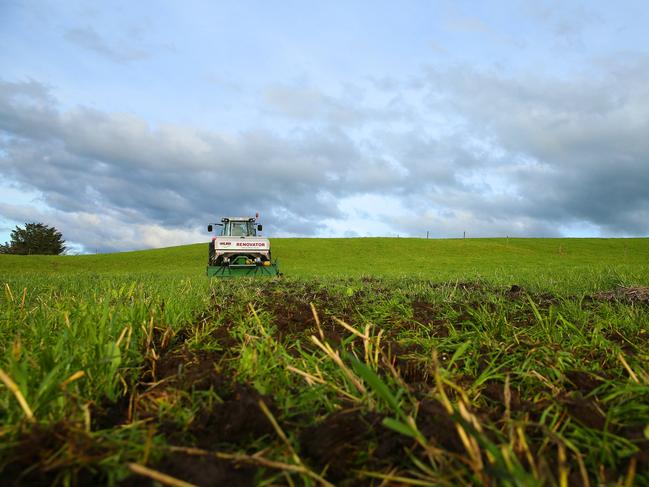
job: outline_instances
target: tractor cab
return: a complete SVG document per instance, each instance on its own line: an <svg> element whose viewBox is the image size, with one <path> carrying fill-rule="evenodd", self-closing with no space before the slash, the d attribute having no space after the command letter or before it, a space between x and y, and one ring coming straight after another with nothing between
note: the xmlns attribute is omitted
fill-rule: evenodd
<svg viewBox="0 0 649 487"><path fill-rule="evenodd" d="M256 237L258 232L262 231L262 224L255 224L255 218L223 218L220 224L216 224L222 227L219 236L226 237ZM208 231L213 231L213 226L208 224Z"/></svg>
<svg viewBox="0 0 649 487"><path fill-rule="evenodd" d="M219 277L265 275L279 275L279 270L276 262L271 260L270 240L259 235L262 230L262 225L256 223L256 218L238 217L226 217L221 219L221 223L210 224L207 228L209 232L214 232L214 226L221 226L220 232L213 236L209 244L207 275Z"/></svg>
<svg viewBox="0 0 649 487"><path fill-rule="evenodd" d="M223 227L221 232L221 236L257 237L257 231L261 231L262 227L261 225L256 225L253 219L244 220L235 220L223 219Z"/></svg>

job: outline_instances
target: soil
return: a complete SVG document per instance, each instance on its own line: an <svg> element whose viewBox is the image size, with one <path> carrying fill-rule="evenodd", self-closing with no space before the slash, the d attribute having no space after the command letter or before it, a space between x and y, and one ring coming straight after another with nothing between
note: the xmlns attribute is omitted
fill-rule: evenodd
<svg viewBox="0 0 649 487"><path fill-rule="evenodd" d="M338 481L349 476L349 470L356 460L359 453L363 451L363 447L371 440L372 433L379 422L378 417L373 417L354 410L334 413L317 424L302 431L299 437L301 452L311 463L320 470L327 469L327 478L333 481Z"/></svg>
<svg viewBox="0 0 649 487"><path fill-rule="evenodd" d="M456 286L459 290L466 292L484 291L486 288L484 284L477 282L467 281L465 282L458 282Z"/></svg>
<svg viewBox="0 0 649 487"><path fill-rule="evenodd" d="M521 297L524 293L524 289L520 286L515 284L513 285L512 285L510 289L505 293L507 297L512 298L517 298Z"/></svg>
<svg viewBox="0 0 649 487"><path fill-rule="evenodd" d="M551 293L530 293L522 286L515 284L501 294L508 300L516 302L527 303L528 298L532 300L537 308L541 310L545 310L552 306L560 303L559 297Z"/></svg>
<svg viewBox="0 0 649 487"><path fill-rule="evenodd" d="M280 338L284 336L296 334L301 334L305 332L312 334L316 332L316 323L311 310L309 303L298 299L292 298L287 299L286 296L272 303L272 311L275 317L275 322Z"/></svg>
<svg viewBox="0 0 649 487"><path fill-rule="evenodd" d="M427 439L431 440L440 447L451 452L460 453L464 451L464 447L456 428L455 423L446 410L439 402L431 400L425 400L420 402L417 417L417 425L420 431Z"/></svg>
<svg viewBox="0 0 649 487"><path fill-rule="evenodd" d="M189 432L195 437L196 443L200 448L213 449L220 444L225 444L245 446L253 440L261 438L266 435L271 435L274 431L272 425L259 406L259 401L262 399L273 415L277 417L277 412L272 398L259 394L252 386L237 384L232 392L222 404L218 404L210 410L204 410L200 412L190 426Z"/></svg>
<svg viewBox="0 0 649 487"><path fill-rule="evenodd" d="M227 485L246 487L255 485L256 468L246 465L238 465L228 461L208 456L189 455L185 453L175 452L166 456L161 463L164 467L160 470L169 475L201 487L217 487Z"/></svg>
<svg viewBox="0 0 649 487"><path fill-rule="evenodd" d="M183 347L178 350L165 354L156 362L154 375L156 380L166 382L165 387L171 386L181 389L206 390L212 388L219 390L224 384L225 380L219 372L218 366L225 353L214 351L190 351Z"/></svg>
<svg viewBox="0 0 649 487"><path fill-rule="evenodd" d="M575 392L560 400L565 407L570 417L585 426L589 428L600 430L605 430L606 426L606 418L596 400L589 398L584 398L581 393Z"/></svg>
<svg viewBox="0 0 649 487"><path fill-rule="evenodd" d="M447 320L439 319L439 312L432 304L425 302L416 300L411 303L413 319L416 322L427 326L431 331L431 335L437 337L448 337L449 333L448 324Z"/></svg>
<svg viewBox="0 0 649 487"><path fill-rule="evenodd" d="M170 443L189 441L189 445L210 451L222 447L227 451L248 447L254 441L274 433L272 425L259 406L260 400L265 403L274 416L278 414L272 398L260 394L250 385L239 383L223 363L228 357L232 357L239 343L230 333L230 328L227 324L216 328L212 335L219 345L219 350L206 351L202 350L192 351L182 342L176 348L165 351L156 362L150 363L150 369L143 372L142 378L151 377L156 381L148 391L163 394L168 390L194 391L213 390L222 401L209 408L197 411L186 432L180 425L167 421L160 425L159 432L165 436ZM180 452L171 452L152 467L162 472L200 486L233 485L254 485L257 467L237 464L214 457L191 455Z"/></svg>
<svg viewBox="0 0 649 487"><path fill-rule="evenodd" d="M505 393L505 384L500 382L492 381L487 381L484 388L482 389L481 393L490 400L500 406L504 410L506 402ZM510 409L514 411L521 409L526 409L527 404L521 400L520 394L517 390L510 387Z"/></svg>
<svg viewBox="0 0 649 487"><path fill-rule="evenodd" d="M602 384L603 380L601 377L585 371L575 371L569 371L565 374L568 381L568 386L582 392L586 395L588 395Z"/></svg>
<svg viewBox="0 0 649 487"><path fill-rule="evenodd" d="M387 360L398 372L402 380L408 385L418 389L419 386L426 387L433 384L432 371L430 364L420 358L415 357L424 353L419 346L414 344L406 346L395 341L385 340L382 346Z"/></svg>
<svg viewBox="0 0 649 487"><path fill-rule="evenodd" d="M631 286L627 287L621 286L614 289L597 293L592 296L594 300L610 302L619 301L645 305L649 305L649 288L641 286Z"/></svg>
<svg viewBox="0 0 649 487"><path fill-rule="evenodd" d="M42 464L48 453L61 447L62 442L57 437L56 426L50 430L40 426L35 426L31 431L27 432L21 437L13 448L12 460L0 467L0 484L5 485L24 485L28 486L35 485L50 485L54 480L55 476L52 472L48 472L43 469Z"/></svg>
<svg viewBox="0 0 649 487"><path fill-rule="evenodd" d="M92 411L91 418L93 431L108 429L127 423L129 420L129 416L130 396L124 395L118 398L116 402L105 401L90 411Z"/></svg>
<svg viewBox="0 0 649 487"><path fill-rule="evenodd" d="M309 301L295 298L289 295L276 300L269 305L274 317L274 323L277 328L277 339L284 342L291 341L298 337L306 337L318 334L317 325L310 306L310 302L314 302L325 340L335 345L339 344L346 335L342 333L342 326L335 322L334 317L349 322L349 317L345 312L339 313L332 313L321 301ZM309 349L314 346L307 341L303 344L305 349ZM329 295L324 295L324 303L329 299Z"/></svg>
<svg viewBox="0 0 649 487"><path fill-rule="evenodd" d="M90 468L78 467L78 463L87 464L98 462L110 454L108 450L103 448L82 430L80 425L62 422L58 422L47 426L38 424L27 430L20 436L12 450L13 455L9 462L0 465L0 485L15 486L32 486L51 485L55 483L60 471L76 466L78 485L99 485L107 482L102 474Z"/></svg>
<svg viewBox="0 0 649 487"><path fill-rule="evenodd" d="M635 444L639 451L632 456L636 459L639 470L640 469L645 469L649 468L649 439L646 437L645 432L646 425L642 424L636 424L638 425L624 427L616 431L616 433L628 439Z"/></svg>
<svg viewBox="0 0 649 487"><path fill-rule="evenodd" d="M384 415L356 410L347 410L334 413L328 416L314 426L304 429L299 436L301 452L310 463L320 470L326 469L328 479L335 481L353 478L353 470L357 461L362 460L367 468L380 468L385 465L398 464L407 449L412 449L415 444L413 439L398 433L382 425ZM464 452L464 447L451 417L440 403L430 400L425 400L420 403L416 421L420 432L436 446L451 452L460 453Z"/></svg>

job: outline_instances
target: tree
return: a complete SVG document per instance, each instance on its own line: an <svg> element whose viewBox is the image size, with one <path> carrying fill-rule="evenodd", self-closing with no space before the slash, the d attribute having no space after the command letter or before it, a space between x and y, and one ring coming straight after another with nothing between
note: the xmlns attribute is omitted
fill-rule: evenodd
<svg viewBox="0 0 649 487"><path fill-rule="evenodd" d="M11 233L11 242L0 245L0 253L10 254L29 255L39 254L44 255L59 255L66 251L65 242L61 234L56 228L45 225L41 223L26 223L24 229L17 226Z"/></svg>

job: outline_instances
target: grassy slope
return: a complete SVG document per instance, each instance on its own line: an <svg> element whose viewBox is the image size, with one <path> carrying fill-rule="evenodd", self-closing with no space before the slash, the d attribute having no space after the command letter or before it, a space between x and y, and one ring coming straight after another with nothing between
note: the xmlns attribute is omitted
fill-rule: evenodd
<svg viewBox="0 0 649 487"><path fill-rule="evenodd" d="M427 277L439 280L501 277L506 279L529 281L539 278L560 278L578 280L582 272L615 273L641 281L648 275L649 239L456 239L440 240L377 238L360 238L356 239L272 239L274 256L279 259L282 271L287 275L299 277L338 276L358 277L362 275ZM206 244L112 254L56 257L44 256L0 256L0 273L10 275L38 272L55 273L171 273L189 277L203 275L206 258Z"/></svg>
<svg viewBox="0 0 649 487"><path fill-rule="evenodd" d="M397 354L404 382L386 372L384 363L367 362L399 396L407 414L415 414L425 436L442 447L441 463L431 464L430 482L471 483L479 478L467 468L469 458L455 436L438 437L438 416L453 433L453 421L440 412L440 389L431 374L436 370L465 391L482 425L499 447L522 455L526 442L510 438L515 425L535 452L536 467L521 460L524 472L500 462L493 479L511 475L525 484L529 472L549 485L557 483L557 448L571 444L564 476L578 475L581 454L592 482L606 483L632 477L631 458L637 459L638 483L649 480L643 470L649 462L641 453L649 448L644 429L648 422L649 375L645 372L649 308L639 302L583 296L591 291L613 289L620 284L649 284L649 239L440 239L273 239L273 249L287 278L275 281L205 280L206 244L106 255L47 257L0 256L0 366L19 386L39 423L33 431L27 427L26 414L12 393L0 386L0 483L32 468L32 479L46 485L56 476L72 485L80 469L94 469L101 484L128 476L127 462L141 462L188 480L206 464L170 453L165 444L201 446L230 452L266 450L270 459L294 462L257 407L258 392L248 390L247 403L232 392L243 384L267 395L292 442L318 472L337 458L347 459L326 476L352 476L356 467L414 475L417 471L400 450L404 439L377 423L360 434L356 449L346 449L347 436L320 452L309 447L309 437L325 437L339 429L337 412L348 407L340 392L362 407L351 422L381 414L399 418L398 409L386 403L378 388L362 394L310 338L315 332L309 302L314 302L323 321L326 337L336 350L362 352L362 346ZM202 421L209 412L228 418L240 410L245 423L261 424L267 428L215 445ZM332 319L340 316L372 337L363 346ZM397 448L378 463L363 463L378 441ZM325 385L307 385L295 369L324 377ZM510 419L502 404L507 386L515 394ZM97 458L77 454L78 445L94 445ZM280 482L283 476L253 469L247 473ZM494 285L460 286L453 282L483 279ZM133 403L134 417L128 420L122 406ZM386 276L382 279L336 279L364 275ZM416 276L450 283L434 287ZM155 433L151 455L142 451ZM512 284L524 285L524 292L509 291ZM242 471L228 466L227 476ZM173 378L187 368L182 381ZM417 459L428 461L419 448Z"/></svg>

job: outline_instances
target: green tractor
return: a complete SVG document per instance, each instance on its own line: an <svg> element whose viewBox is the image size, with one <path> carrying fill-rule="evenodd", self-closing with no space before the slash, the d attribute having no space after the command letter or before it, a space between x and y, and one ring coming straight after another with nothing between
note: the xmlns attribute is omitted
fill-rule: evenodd
<svg viewBox="0 0 649 487"><path fill-rule="evenodd" d="M215 226L221 226L219 235L213 236L209 244L209 250L207 272L207 277L264 276L281 276L277 262L271 260L270 240L257 234L262 231L262 225L256 223L257 214L255 218L227 217L221 219L221 223L209 224L207 228L209 232L213 232Z"/></svg>

